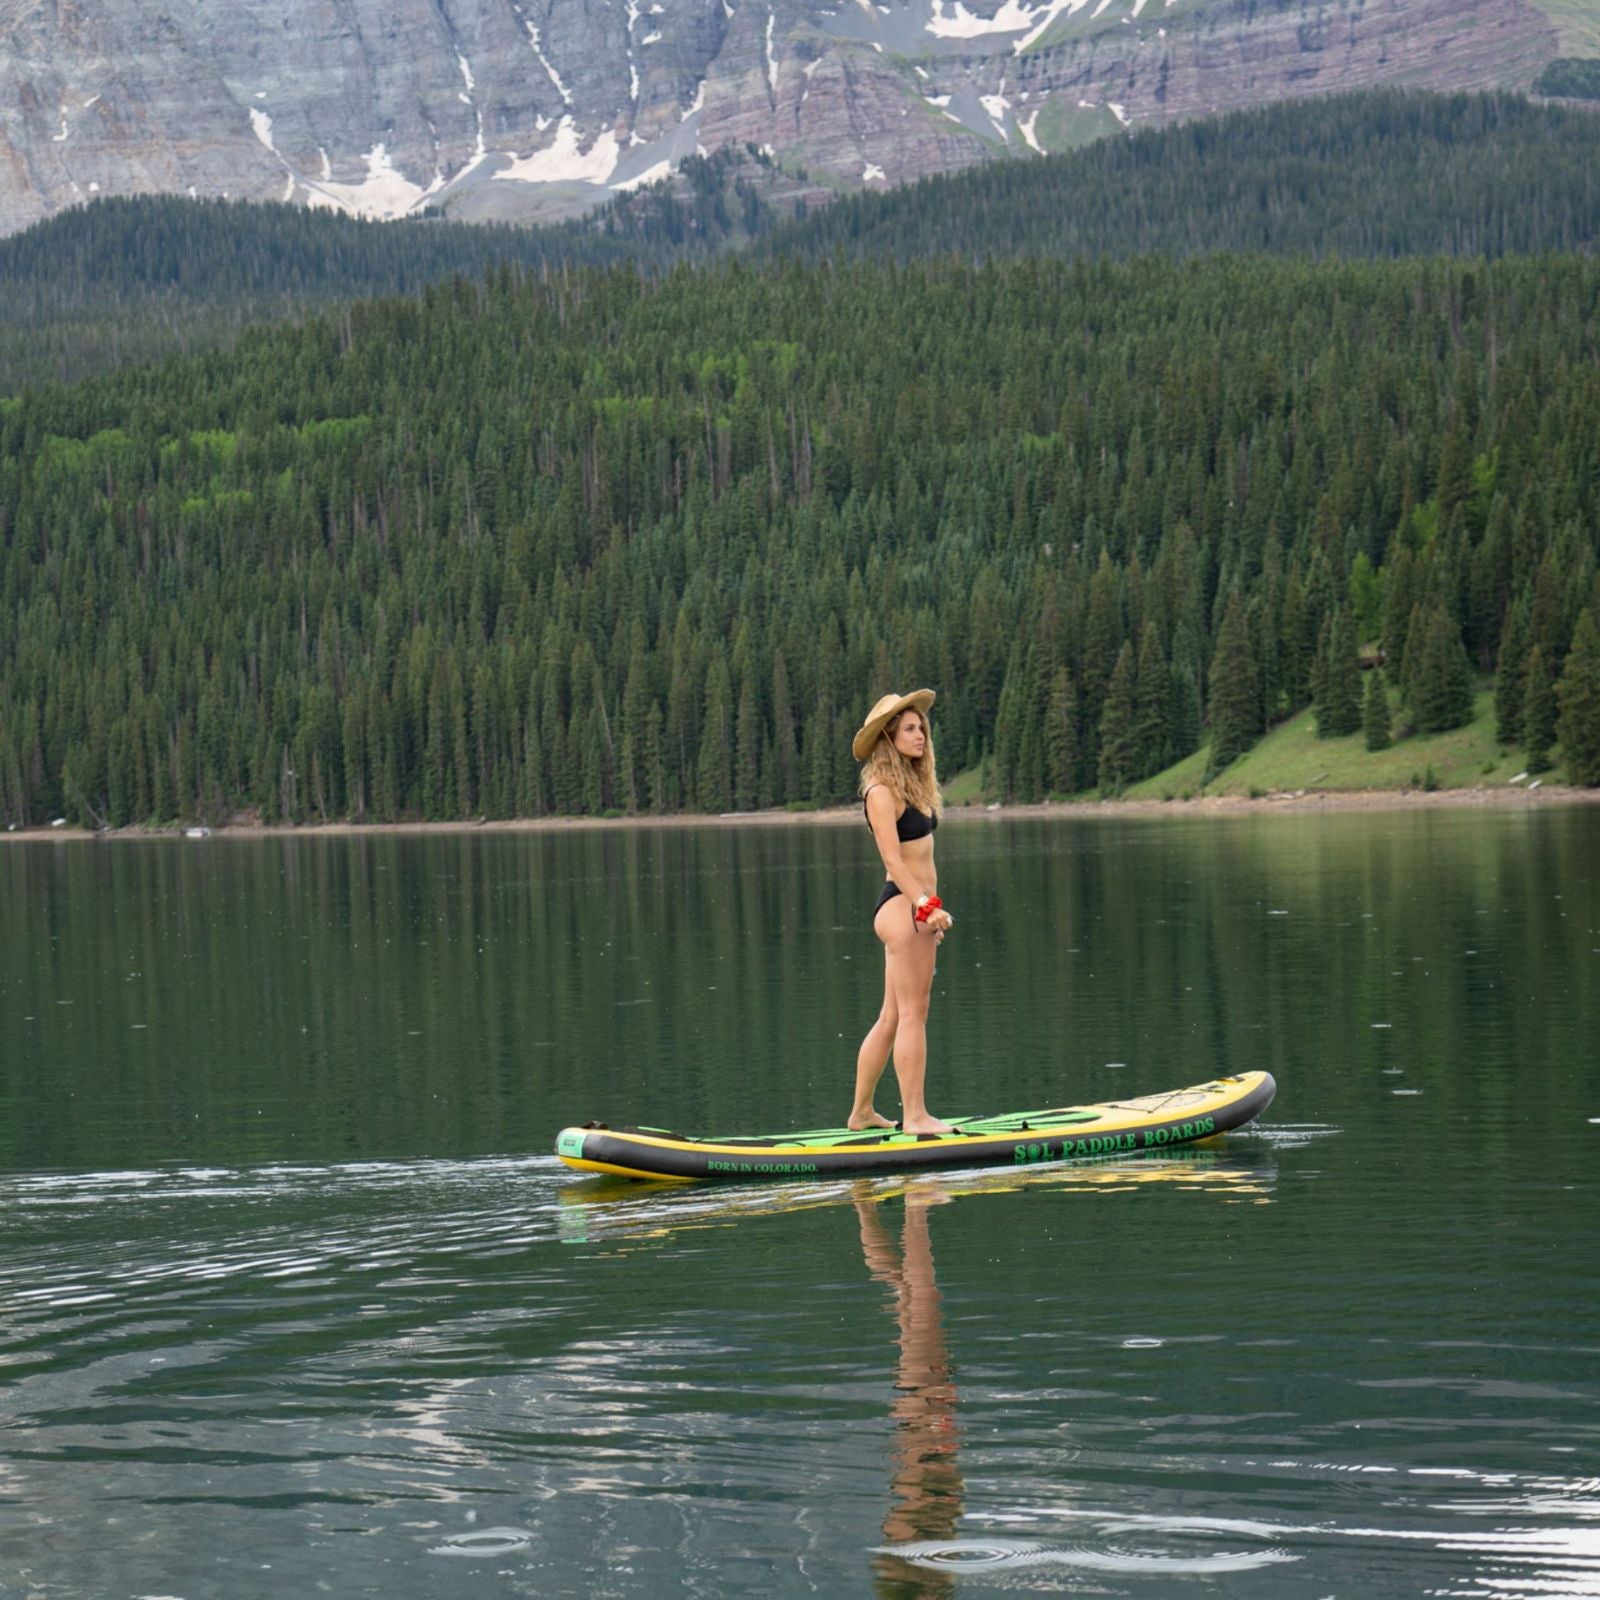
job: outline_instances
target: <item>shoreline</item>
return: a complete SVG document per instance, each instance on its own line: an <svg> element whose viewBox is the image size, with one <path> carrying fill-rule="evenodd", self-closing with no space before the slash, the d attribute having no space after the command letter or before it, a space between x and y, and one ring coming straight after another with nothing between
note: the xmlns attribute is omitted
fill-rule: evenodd
<svg viewBox="0 0 1600 1600"><path fill-rule="evenodd" d="M1179 818L1436 809L1531 809L1565 805L1600 804L1600 790L1542 785L1533 791L1525 788L1310 790L1276 792L1260 796L1200 796L1186 800L1128 799L958 806L946 808L945 820L1047 820L1142 816ZM492 833L530 833L651 828L780 826L860 823L859 809L849 805L815 810L772 810L715 814L689 813L611 817L553 817L470 821L346 822L272 825L238 822L206 828L201 838L232 839ZM159 828L131 827L100 832L70 827L36 827L0 832L0 842L24 843L111 840L169 840L190 837L194 825Z"/></svg>

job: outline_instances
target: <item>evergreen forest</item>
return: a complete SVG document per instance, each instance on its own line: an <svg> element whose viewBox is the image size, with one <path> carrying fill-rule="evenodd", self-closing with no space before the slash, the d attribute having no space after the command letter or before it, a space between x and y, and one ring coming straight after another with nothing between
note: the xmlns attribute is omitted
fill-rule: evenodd
<svg viewBox="0 0 1600 1600"><path fill-rule="evenodd" d="M383 820L729 810L838 803L855 789L849 736L878 693L925 682L941 691L932 724L944 774L986 762L993 790L1019 800L1122 788L1203 747L1220 770L1287 714L1312 705L1320 730L1382 741L1460 724L1491 674L1500 739L1579 782L1600 783L1600 262L1572 248L1361 259L1174 248L1151 254L799 255L664 266L500 262L238 333L233 347L120 366L71 384L35 383L0 401L0 824ZM1055 162L981 175L1004 186L1032 173L1048 210Z"/></svg>
<svg viewBox="0 0 1600 1600"><path fill-rule="evenodd" d="M757 226L771 220L737 170L742 164L732 151L684 162L675 189L660 185L613 205L599 219L541 228L457 224L426 217L377 222L285 204L192 199L161 195L110 197L72 208L0 243L0 394L40 381L65 381L122 364L227 345L248 325L290 318L358 298L409 293L453 275L475 276L502 260L539 270L630 261L653 266L730 249L738 239L736 217Z"/></svg>
<svg viewBox="0 0 1600 1600"><path fill-rule="evenodd" d="M1538 104L1512 94L1424 94L1387 90L1290 102L1104 139L1066 155L999 163L889 191L863 193L804 221L770 229L757 246L763 255L819 258L838 251L866 259L910 259L947 252L978 260L1033 255L1115 257L1151 253L1181 256L1222 250L1355 258L1442 254L1492 257L1533 251L1593 249L1600 240L1600 119L1588 111Z"/></svg>
<svg viewBox="0 0 1600 1600"><path fill-rule="evenodd" d="M1020 799L1122 785L1211 740L1220 765L1294 707L1340 699L1362 643L1380 644L1414 726L1449 725L1470 674L1498 668L1510 741L1564 680L1581 617L1600 611L1600 264L1578 256L1358 263L1219 256L1190 260L724 266L645 281L634 271L587 269L543 279L511 267L242 338L237 350L30 392L0 407L5 653L0 667L0 819L20 823L59 813L92 825L254 812L268 819L508 816L835 802L852 792L849 733L884 686L928 682L943 691L934 726L946 772L991 756L1004 791Z"/></svg>
<svg viewBox="0 0 1600 1600"><path fill-rule="evenodd" d="M229 344L243 327L377 295L412 294L427 284L506 260L538 273L630 262L654 277L683 262L741 253L765 260L906 260L950 254L971 261L1043 256L1187 255L1225 250L1356 258L1590 250L1600 238L1600 119L1585 111L1535 104L1511 94L1446 96L1380 91L1274 105L1203 122L1140 131L1058 156L1003 161L887 192L850 195L802 218L770 199L785 176L760 152L728 150L686 162L674 182L620 197L589 218L555 227L469 226L428 218L381 224L286 206L152 196L97 200L0 242L0 395L41 380L64 381L128 362Z"/></svg>

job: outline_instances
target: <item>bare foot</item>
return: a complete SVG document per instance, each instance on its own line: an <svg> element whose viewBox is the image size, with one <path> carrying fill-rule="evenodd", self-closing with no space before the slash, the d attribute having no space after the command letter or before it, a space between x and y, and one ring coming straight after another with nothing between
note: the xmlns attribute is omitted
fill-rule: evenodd
<svg viewBox="0 0 1600 1600"><path fill-rule="evenodd" d="M849 1119L846 1124L847 1129L854 1131L863 1131L869 1128L893 1128L895 1123L878 1113L874 1109L868 1112L865 1120Z"/></svg>
<svg viewBox="0 0 1600 1600"><path fill-rule="evenodd" d="M956 1129L930 1116L915 1120L907 1119L902 1123L903 1131L913 1134L950 1134L956 1132Z"/></svg>

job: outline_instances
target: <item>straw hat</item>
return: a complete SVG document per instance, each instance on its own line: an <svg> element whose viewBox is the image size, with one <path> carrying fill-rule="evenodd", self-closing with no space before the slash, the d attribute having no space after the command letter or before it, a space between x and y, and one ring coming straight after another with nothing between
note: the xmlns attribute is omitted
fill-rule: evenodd
<svg viewBox="0 0 1600 1600"><path fill-rule="evenodd" d="M868 714L852 742L852 753L856 760L865 762L889 722L905 710L914 708L925 716L935 697L935 692L929 689L920 689L904 695L888 694L879 699Z"/></svg>

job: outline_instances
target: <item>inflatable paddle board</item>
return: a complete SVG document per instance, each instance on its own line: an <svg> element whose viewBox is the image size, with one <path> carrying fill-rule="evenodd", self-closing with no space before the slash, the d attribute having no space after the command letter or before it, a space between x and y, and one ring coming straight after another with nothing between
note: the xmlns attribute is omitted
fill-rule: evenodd
<svg viewBox="0 0 1600 1600"><path fill-rule="evenodd" d="M1021 1166L1129 1155L1195 1142L1245 1125L1267 1108L1277 1089L1270 1073L1256 1071L1162 1093L1090 1104L951 1121L957 1131L947 1135L913 1135L893 1129L857 1131L837 1128L760 1136L693 1137L659 1128L615 1128L596 1122L561 1130L555 1148L560 1159L576 1171L671 1181L789 1179L890 1174L911 1170L997 1165Z"/></svg>

